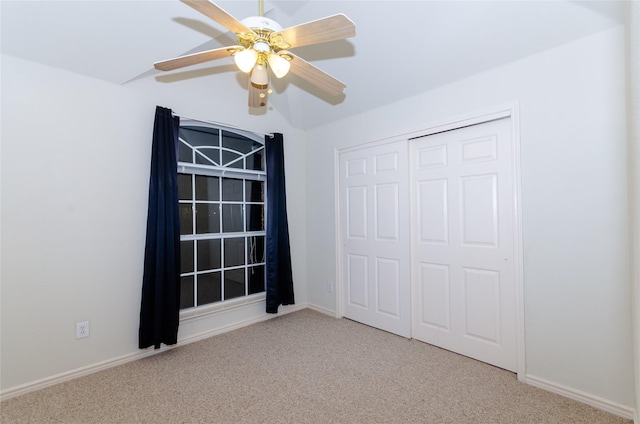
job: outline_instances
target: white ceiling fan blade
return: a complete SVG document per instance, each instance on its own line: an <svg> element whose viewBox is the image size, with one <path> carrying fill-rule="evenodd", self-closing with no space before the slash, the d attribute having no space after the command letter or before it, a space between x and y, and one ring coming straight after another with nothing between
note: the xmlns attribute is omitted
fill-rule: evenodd
<svg viewBox="0 0 640 424"><path fill-rule="evenodd" d="M239 48L239 49L243 48L239 46L230 46L191 54L154 63L154 67L159 70L168 71L209 61L231 56L230 49Z"/></svg>
<svg viewBox="0 0 640 424"><path fill-rule="evenodd" d="M291 48L320 43L338 40L355 36L355 24L347 17L342 13L295 26L287 28L272 34L271 38L280 37L287 43L291 45Z"/></svg>
<svg viewBox="0 0 640 424"><path fill-rule="evenodd" d="M208 0L180 0L184 3L206 16L228 29L236 34L241 33L252 33L253 31L247 27L234 17L215 4Z"/></svg>
<svg viewBox="0 0 640 424"><path fill-rule="evenodd" d="M342 94L346 86L345 84L301 58L289 52L286 53L292 56L290 71L329 94L336 96Z"/></svg>
<svg viewBox="0 0 640 424"><path fill-rule="evenodd" d="M248 103L249 107L256 108L262 107L266 106L267 102L268 92L268 86L263 86L257 85L249 81L249 88L248 92L249 94ZM260 97L262 93L264 97Z"/></svg>

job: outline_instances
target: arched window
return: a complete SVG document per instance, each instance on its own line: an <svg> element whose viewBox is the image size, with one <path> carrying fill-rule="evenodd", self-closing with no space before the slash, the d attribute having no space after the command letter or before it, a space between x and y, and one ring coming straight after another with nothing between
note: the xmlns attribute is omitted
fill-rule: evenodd
<svg viewBox="0 0 640 424"><path fill-rule="evenodd" d="M195 308L242 297L264 297L265 285L265 186L264 141L254 134L231 131L199 123L181 125L179 134L178 175L181 239L181 309Z"/></svg>

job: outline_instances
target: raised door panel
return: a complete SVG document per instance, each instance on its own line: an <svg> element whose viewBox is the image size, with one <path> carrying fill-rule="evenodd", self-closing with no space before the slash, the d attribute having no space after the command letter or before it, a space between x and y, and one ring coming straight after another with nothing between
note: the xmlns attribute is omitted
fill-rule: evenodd
<svg viewBox="0 0 640 424"><path fill-rule="evenodd" d="M346 189L347 192L345 206L346 210L346 236L350 239L357 239L366 240L368 236L367 229L367 186L353 186Z"/></svg>
<svg viewBox="0 0 640 424"><path fill-rule="evenodd" d="M418 267L419 271L418 280L419 284L418 286L419 314L420 324L433 327L445 331L449 331L450 327L450 287L449 266L440 264L420 263Z"/></svg>
<svg viewBox="0 0 640 424"><path fill-rule="evenodd" d="M490 175L470 176L460 178L461 199L460 206L460 216L462 227L462 243L466 245L487 246L498 246L498 212L497 189L497 175L491 173Z"/></svg>
<svg viewBox="0 0 640 424"><path fill-rule="evenodd" d="M501 324L500 289L500 273L497 271L467 268L463 268L464 276L464 310L465 323L464 336L478 339L484 342L488 342L499 346L501 342Z"/></svg>
<svg viewBox="0 0 640 424"><path fill-rule="evenodd" d="M347 282L348 292L347 301L350 306L359 307L364 309L368 308L369 289L368 284L368 256L353 254L348 254L346 267L347 269Z"/></svg>
<svg viewBox="0 0 640 424"><path fill-rule="evenodd" d="M375 186L375 228L376 239L397 242L399 241L399 237L400 213L398 209L399 205L399 187L397 183L388 183Z"/></svg>
<svg viewBox="0 0 640 424"><path fill-rule="evenodd" d="M448 192L447 179L437 179L435 180L424 180L419 182L416 201L418 210L417 211L418 220L417 224L421 242L426 243L447 244L449 239L448 206Z"/></svg>
<svg viewBox="0 0 640 424"><path fill-rule="evenodd" d="M396 259L390 259L378 257L376 267L376 290L377 312L382 314L386 314L395 318L400 318L401 314L400 303L400 295L402 282L400 278L400 273L401 261Z"/></svg>

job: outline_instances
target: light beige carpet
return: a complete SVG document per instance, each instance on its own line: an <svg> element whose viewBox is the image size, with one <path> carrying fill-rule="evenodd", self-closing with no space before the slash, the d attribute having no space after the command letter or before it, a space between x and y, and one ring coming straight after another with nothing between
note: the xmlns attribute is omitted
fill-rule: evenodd
<svg viewBox="0 0 640 424"><path fill-rule="evenodd" d="M518 382L514 374L413 340L409 340L344 319L338 320L310 310L303 310L199 342L3 402L1 406L1 423L325 423L627 423L631 422L548 392Z"/></svg>

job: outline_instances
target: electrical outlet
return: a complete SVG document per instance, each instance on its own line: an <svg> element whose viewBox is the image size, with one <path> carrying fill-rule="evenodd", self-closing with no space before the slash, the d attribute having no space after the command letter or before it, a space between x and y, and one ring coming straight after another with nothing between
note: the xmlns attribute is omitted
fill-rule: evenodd
<svg viewBox="0 0 640 424"><path fill-rule="evenodd" d="M82 322L76 323L76 339L79 339L89 337L89 321L84 321L86 322Z"/></svg>

